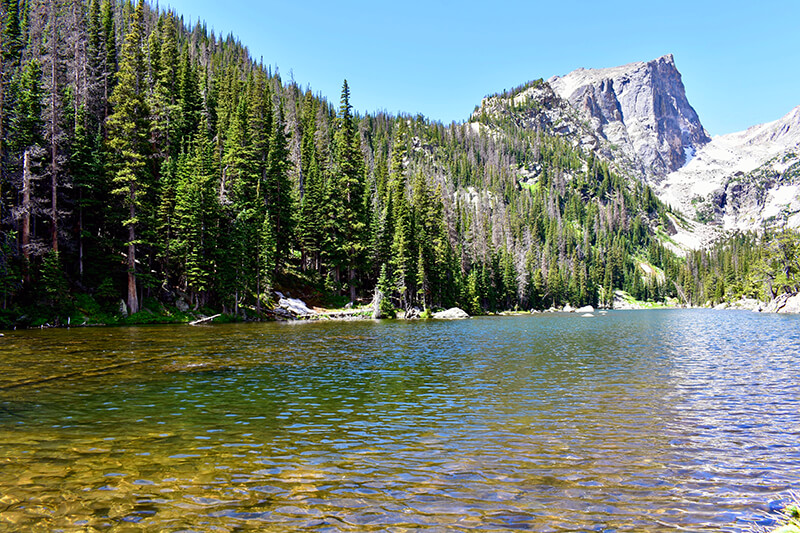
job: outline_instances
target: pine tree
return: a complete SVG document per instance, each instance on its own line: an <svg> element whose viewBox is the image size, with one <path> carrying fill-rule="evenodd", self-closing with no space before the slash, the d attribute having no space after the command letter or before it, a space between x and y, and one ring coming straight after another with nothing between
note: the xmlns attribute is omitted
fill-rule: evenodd
<svg viewBox="0 0 800 533"><path fill-rule="evenodd" d="M202 101L200 93L200 82L197 66L190 56L188 46L185 45L181 56L178 74L178 95L180 106L180 116L179 129L177 135L179 142L189 143L197 131L200 124L201 117Z"/></svg>
<svg viewBox="0 0 800 533"><path fill-rule="evenodd" d="M19 3L15 0L0 0L0 10L3 15L0 19L3 23L0 29L0 49L2 53L0 57L0 219L5 218L5 199L3 193L8 176L10 153L10 148L8 136L8 127L10 115L9 110L13 111L13 102L12 79L18 68L23 44L23 40L19 9Z"/></svg>
<svg viewBox="0 0 800 533"><path fill-rule="evenodd" d="M136 257L137 245L142 243L137 237L137 228L145 206L144 201L148 186L147 163L150 131L149 110L145 99L146 89L144 50L144 2L140 0L133 15L123 48L116 86L109 100L115 112L107 119L108 144L112 153L114 173L113 182L117 188L112 191L121 198L123 206L127 209L127 218L122 222L127 231L127 257L128 279L127 302L129 312L136 313L139 309L139 300L137 288Z"/></svg>
<svg viewBox="0 0 800 533"><path fill-rule="evenodd" d="M49 144L50 202L50 233L51 249L57 253L60 216L58 206L60 173L59 156L62 135L61 126L63 108L60 101L63 84L63 71L64 67L62 45L65 20L62 12L62 2L55 0L48 0L47 11L46 54L49 96L46 116L47 128L46 136Z"/></svg>
<svg viewBox="0 0 800 533"><path fill-rule="evenodd" d="M297 236L302 254L302 268L306 269L307 265L318 272L321 270L320 255L323 238L324 186L323 177L319 164L316 143L317 125L316 120L317 106L311 92L307 91L303 101L303 128L301 142L301 163L300 210L297 223Z"/></svg>
<svg viewBox="0 0 800 533"><path fill-rule="evenodd" d="M355 300L357 291L356 284L360 265L362 265L368 242L367 238L366 189L364 177L364 161L360 149L360 137L356 128L351 106L349 87L346 80L343 84L337 129L334 141L334 168L330 178L327 197L328 209L328 220L326 248L339 280L343 269L347 271L351 300Z"/></svg>
<svg viewBox="0 0 800 533"><path fill-rule="evenodd" d="M275 241L275 251L277 255L274 262L278 269L286 260L293 240L295 207L288 173L290 164L288 157L287 143L284 131L283 113L280 107L273 121L266 170L266 178L265 189L268 212L273 234L270 238Z"/></svg>
<svg viewBox="0 0 800 533"><path fill-rule="evenodd" d="M31 254L31 233L32 193L33 181L37 178L34 174L36 166L36 159L41 157L41 152L44 142L44 121L42 117L44 108L44 89L42 85L42 70L37 60L33 59L24 66L19 83L18 97L12 118L10 131L11 145L17 153L22 153L21 208L18 212L18 219L21 218L21 250L27 263Z"/></svg>
<svg viewBox="0 0 800 533"><path fill-rule="evenodd" d="M99 143L97 137L90 134L86 127L88 112L86 106L81 105L74 119L73 134L70 150L69 164L68 171L73 177L78 196L76 203L78 212L77 228L78 246L78 268L79 278L83 279L85 266L86 248L86 238L96 234L96 231L87 231L88 228L99 228L101 224L104 193L101 189L100 178L102 163L99 152Z"/></svg>
<svg viewBox="0 0 800 533"><path fill-rule="evenodd" d="M176 80L178 73L178 58L177 39L173 14L169 13L158 18L157 31L151 33L148 47L150 52L151 90L148 100L152 118L152 144L157 147L163 157L170 156L174 158L178 155L181 146L180 129L181 117Z"/></svg>
<svg viewBox="0 0 800 533"><path fill-rule="evenodd" d="M105 121L110 113L110 97L114 88L115 76L114 74L117 70L116 26L114 12L114 7L111 0L102 0L100 7L100 16L103 46L100 52L101 68L100 77L102 78L103 94L103 102L105 102L101 119ZM138 38L143 39L143 35Z"/></svg>
<svg viewBox="0 0 800 533"><path fill-rule="evenodd" d="M394 318L396 314L394 306L391 301L392 288L392 284L387 273L387 266L384 262L381 267L376 287L376 291L380 292L380 300L379 307L380 317L375 318Z"/></svg>

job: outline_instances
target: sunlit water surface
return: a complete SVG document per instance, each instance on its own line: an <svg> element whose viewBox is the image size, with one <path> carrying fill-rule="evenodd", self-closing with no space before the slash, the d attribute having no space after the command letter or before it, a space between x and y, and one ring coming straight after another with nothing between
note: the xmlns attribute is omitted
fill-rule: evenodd
<svg viewBox="0 0 800 533"><path fill-rule="evenodd" d="M705 311L614 312L589 318L572 315L478 318L462 321L398 321L108 328L7 332L0 342L0 530L84 531L99 530L231 531L235 530L406 531L528 530L539 531L740 531L775 518L774 510L800 480L800 317Z"/></svg>

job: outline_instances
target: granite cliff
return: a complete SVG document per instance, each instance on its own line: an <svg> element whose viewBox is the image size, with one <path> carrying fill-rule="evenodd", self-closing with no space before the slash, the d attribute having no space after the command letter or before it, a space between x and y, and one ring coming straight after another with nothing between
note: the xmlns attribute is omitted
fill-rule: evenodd
<svg viewBox="0 0 800 533"><path fill-rule="evenodd" d="M620 166L641 175L648 182L657 182L667 174L680 168L703 146L710 140L695 111L688 102L681 76L671 54L651 61L633 63L617 67L601 69L579 69L566 75L549 78L548 83L556 93L568 102L602 139L609 141L612 150L608 155Z"/></svg>

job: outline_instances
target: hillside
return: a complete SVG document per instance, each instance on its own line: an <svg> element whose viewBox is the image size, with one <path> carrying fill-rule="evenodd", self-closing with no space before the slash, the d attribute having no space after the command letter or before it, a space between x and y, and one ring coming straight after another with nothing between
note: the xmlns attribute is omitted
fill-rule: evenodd
<svg viewBox="0 0 800 533"><path fill-rule="evenodd" d="M655 70L673 80L660 85L654 73L640 78L677 98L671 108L660 90L640 88L665 113L639 117L639 124L666 124L657 136L636 137L637 125L623 122L630 145L617 145L608 119L604 130L541 79L485 99L467 123L444 125L421 116L355 115L352 104L359 92L344 81L338 107L250 58L247 49L232 36L220 39L200 23L188 28L177 14L138 4L96 0L64 6L33 0L22 4L4 3L2 94L0 291L5 325L85 321L90 314L133 315L132 320L147 320L171 310L218 310L239 318L267 318L274 303L273 288L343 302L369 300L377 285L397 308L460 306L471 313L565 305L611 306L615 291L623 290L644 301L677 298L688 304L724 299L715 280L721 275L745 281L752 261L731 266L676 256L674 236L692 223L660 201L649 185L652 175L634 172L653 155L667 168L680 164L689 143L702 143L704 132L679 99L680 78L671 61L661 57ZM579 102L593 102L585 90ZM761 249L751 242L746 253Z"/></svg>

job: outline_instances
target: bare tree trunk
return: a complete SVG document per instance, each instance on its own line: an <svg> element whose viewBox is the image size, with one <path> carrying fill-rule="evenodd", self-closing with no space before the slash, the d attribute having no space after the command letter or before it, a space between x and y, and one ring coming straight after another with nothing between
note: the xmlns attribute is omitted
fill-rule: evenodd
<svg viewBox="0 0 800 533"><path fill-rule="evenodd" d="M1 59L0 62L0 217L2 217L3 209L3 202L2 185L5 181L5 155L6 149L4 141L4 128L3 128L5 113L4 98L5 100L5 71Z"/></svg>
<svg viewBox="0 0 800 533"><path fill-rule="evenodd" d="M355 286L356 272L355 268L350 268L349 271L350 298L351 303L356 301L356 288Z"/></svg>
<svg viewBox="0 0 800 533"><path fill-rule="evenodd" d="M24 152L23 171L23 187L22 192L23 196L22 207L23 207L22 214L23 218L22 222L21 245L23 255L27 263L30 258L30 254L29 247L30 243L31 223L30 215L31 209L31 151L28 147ZM26 278L29 276L26 273Z"/></svg>
<svg viewBox="0 0 800 533"><path fill-rule="evenodd" d="M135 238L135 230L134 223L132 222L128 225L128 236L129 240L128 247L128 301L129 313L133 314L139 311L139 304L137 290L136 275L135 271L136 265L135 251L136 253ZM133 198L135 194L131 189L131 196L130 217L131 221L135 220L135 207L133 204Z"/></svg>
<svg viewBox="0 0 800 533"><path fill-rule="evenodd" d="M51 101L50 132L51 164L51 244L53 251L58 251L58 222L57 199L57 139L56 135L57 131L58 114L57 109L57 93L58 89L57 82L57 64L58 60L57 53L57 28L55 4L55 0L50 0L50 13L51 33L50 37L51 45L51 85L50 83Z"/></svg>
<svg viewBox="0 0 800 533"><path fill-rule="evenodd" d="M84 255L83 222L82 191L81 189L79 196L79 207L78 230L79 252L79 276L81 280L83 279L84 269L84 263L83 259Z"/></svg>

